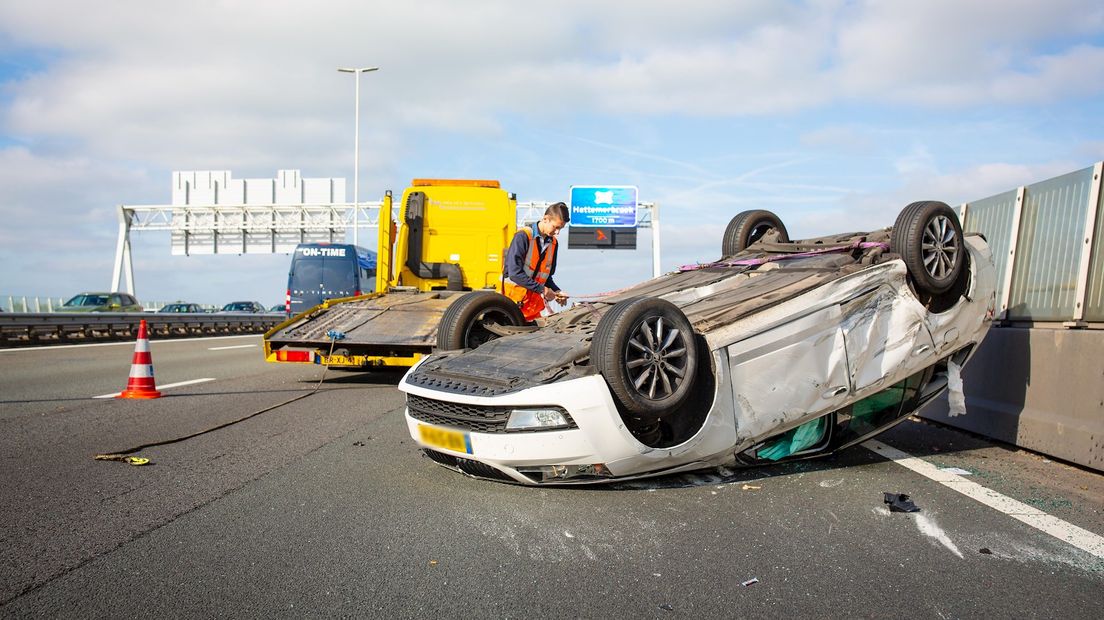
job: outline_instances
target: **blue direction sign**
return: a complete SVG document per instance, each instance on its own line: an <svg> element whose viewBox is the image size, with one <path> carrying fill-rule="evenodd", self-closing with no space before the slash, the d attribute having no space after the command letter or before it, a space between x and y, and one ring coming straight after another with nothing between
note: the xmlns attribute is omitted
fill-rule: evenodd
<svg viewBox="0 0 1104 620"><path fill-rule="evenodd" d="M636 186L571 186L570 191L570 227L635 227L638 191Z"/></svg>

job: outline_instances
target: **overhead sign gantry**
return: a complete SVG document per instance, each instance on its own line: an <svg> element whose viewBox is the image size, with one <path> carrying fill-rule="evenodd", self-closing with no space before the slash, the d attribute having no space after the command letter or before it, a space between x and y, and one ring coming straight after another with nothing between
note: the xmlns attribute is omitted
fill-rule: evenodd
<svg viewBox="0 0 1104 620"><path fill-rule="evenodd" d="M172 203L168 205L122 205L118 207L119 231L110 290L122 290L134 294L134 281L130 237L132 231L168 231L171 235L171 254L176 255L242 254L291 253L299 243L341 243L355 222L363 227L375 227L377 222L379 202L352 204L345 201L345 178L302 178L298 170L279 170L275 179L234 179L229 171L186 171L173 173Z"/></svg>
<svg viewBox="0 0 1104 620"><path fill-rule="evenodd" d="M168 231L171 235L172 255L247 254L291 253L299 243L344 243L349 230L378 227L380 201L354 203L345 202L345 178L302 178L298 170L280 170L275 179L234 179L229 171L193 171L173 173L172 203L167 205L119 205L118 210L119 228L110 290L135 293L130 235L132 231ZM594 218L606 216L593 210L587 217L573 215L569 228L569 247L583 248L588 234L594 249L635 248L636 229L651 228L653 276L660 275L658 208L657 204L636 202L636 188L632 188L632 219L624 212L614 213L613 204L623 211L628 203L622 194L592 197L593 206L609 209L609 216L629 225L611 229ZM551 201L534 201L517 204L518 225L538 221ZM583 231L583 241L578 241L579 231ZM624 186L611 186L619 191Z"/></svg>

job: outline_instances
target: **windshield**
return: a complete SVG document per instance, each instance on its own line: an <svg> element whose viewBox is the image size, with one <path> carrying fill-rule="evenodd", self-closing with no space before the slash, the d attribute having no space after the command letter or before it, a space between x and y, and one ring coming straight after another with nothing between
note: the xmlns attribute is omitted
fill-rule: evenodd
<svg viewBox="0 0 1104 620"><path fill-rule="evenodd" d="M357 263L347 258L328 258L324 257L310 258L298 257L294 264L294 269L290 279L290 288L294 291L307 291L340 292L347 295L358 289L356 278Z"/></svg>
<svg viewBox="0 0 1104 620"><path fill-rule="evenodd" d="M75 296L66 302L65 302L64 306L100 306L108 304L108 295L103 295L81 294Z"/></svg>
<svg viewBox="0 0 1104 620"><path fill-rule="evenodd" d="M242 311L253 312L255 309L252 302L233 302L225 305L222 309L224 311Z"/></svg>

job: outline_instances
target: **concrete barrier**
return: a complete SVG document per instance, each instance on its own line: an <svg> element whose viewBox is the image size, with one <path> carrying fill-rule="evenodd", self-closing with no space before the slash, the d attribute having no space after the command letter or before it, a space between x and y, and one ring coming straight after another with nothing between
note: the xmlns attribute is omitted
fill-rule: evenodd
<svg viewBox="0 0 1104 620"><path fill-rule="evenodd" d="M948 415L946 395L935 400L920 412L921 417L960 428L1104 472L1104 330L1086 329L1053 329L1018 327L994 327L963 372L967 415L952 417Z"/></svg>

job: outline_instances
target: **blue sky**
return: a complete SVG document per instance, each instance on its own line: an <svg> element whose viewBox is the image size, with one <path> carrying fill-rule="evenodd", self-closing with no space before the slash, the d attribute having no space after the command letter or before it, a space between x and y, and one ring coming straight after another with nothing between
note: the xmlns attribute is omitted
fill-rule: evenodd
<svg viewBox="0 0 1104 620"><path fill-rule="evenodd" d="M808 236L887 226L908 201L938 198L954 205L1088 166L1104 158L1104 7L1080 0L980 2L771 1L564 1L536 5L503 1L317 2L106 2L48 2L0 4L0 263L0 295L64 296L108 286L117 232L115 204L168 204L173 170L230 170L235 178L272 178L278 169L300 169L305 177L347 177L352 187L352 77L335 71L337 66L380 66L362 79L360 197L369 201L418 177L497 178L521 200L564 200L572 184L637 185L642 199L662 205L662 268L716 257L727 220L741 209L768 208L780 214L793 235ZM165 232L133 237L138 297L220 304L241 297L272 304L282 301L288 256L172 257ZM598 293L650 277L650 250L645 234L636 252L566 250L556 279L569 293Z"/></svg>

